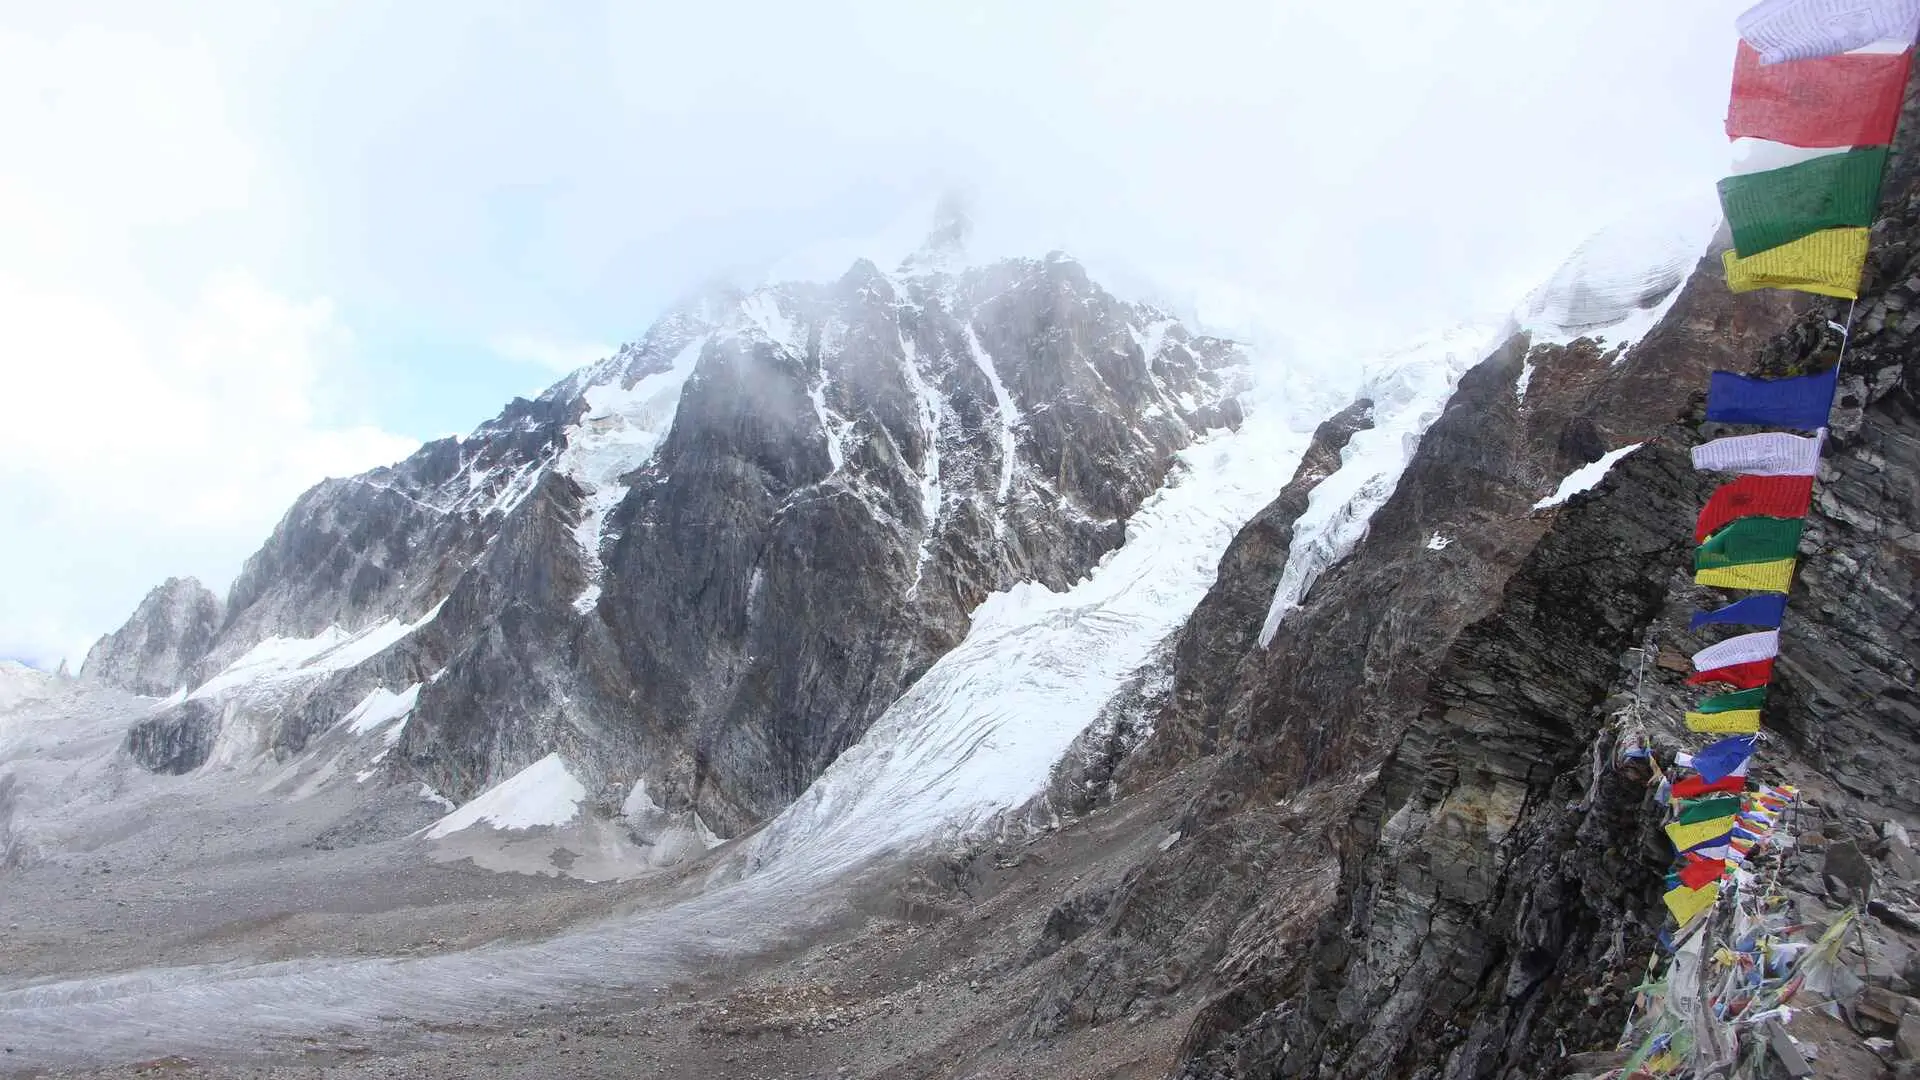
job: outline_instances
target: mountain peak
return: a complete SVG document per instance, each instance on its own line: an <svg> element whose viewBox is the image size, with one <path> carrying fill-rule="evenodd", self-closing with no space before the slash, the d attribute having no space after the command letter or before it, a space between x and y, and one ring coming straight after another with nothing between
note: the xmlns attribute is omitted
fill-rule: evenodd
<svg viewBox="0 0 1920 1080"><path fill-rule="evenodd" d="M935 207L931 229L919 248L901 263L901 271L951 271L961 265L967 254L967 245L973 231L969 200L959 191L948 191L942 195Z"/></svg>

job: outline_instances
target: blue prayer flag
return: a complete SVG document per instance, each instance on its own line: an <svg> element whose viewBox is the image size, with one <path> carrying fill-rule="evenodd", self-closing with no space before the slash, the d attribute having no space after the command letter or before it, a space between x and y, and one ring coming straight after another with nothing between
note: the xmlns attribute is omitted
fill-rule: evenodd
<svg viewBox="0 0 1920 1080"><path fill-rule="evenodd" d="M1700 612L1693 615L1690 624L1692 631L1710 624L1732 624L1776 629L1781 626L1788 598L1783 594L1753 596L1711 612Z"/></svg>
<svg viewBox="0 0 1920 1080"><path fill-rule="evenodd" d="M1838 366L1822 374L1778 379L1765 379L1717 371L1711 373L1706 414L1709 421L1786 427L1812 431L1826 426L1837 384Z"/></svg>
<svg viewBox="0 0 1920 1080"><path fill-rule="evenodd" d="M1732 774L1752 755L1756 740L1753 735L1726 738L1715 742L1694 755L1691 767L1710 783L1719 781Z"/></svg>

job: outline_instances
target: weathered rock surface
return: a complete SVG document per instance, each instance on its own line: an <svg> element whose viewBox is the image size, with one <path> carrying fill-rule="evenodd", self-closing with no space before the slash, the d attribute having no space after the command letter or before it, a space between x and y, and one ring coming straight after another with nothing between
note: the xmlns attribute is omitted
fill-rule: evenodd
<svg viewBox="0 0 1920 1080"><path fill-rule="evenodd" d="M1799 372L1833 341L1822 330L1845 306L1730 298L1712 271L1696 275L1666 321L1618 365L1579 360L1589 342L1543 356L1517 416L1494 391L1518 366L1516 345L1466 378L1360 550L1324 578L1264 656L1252 650L1173 672L1177 684L1217 683L1220 663L1245 669L1221 708L1169 706L1154 733L1169 766L1210 770L1214 779L1181 821L1182 843L1219 844L1214 856L1147 859L1109 908L1086 978L1039 1000L1039 1018L1104 1023L1098 1004L1152 988L1143 971L1170 969L1215 993L1190 1030L1179 1075L1191 1077L1510 1077L1555 1075L1563 1054L1612 1046L1665 915L1658 896L1670 855L1644 773L1611 767L1613 721L1639 724L1663 752L1699 741L1683 731L1685 655L1725 634L1688 632L1688 614L1725 601L1688 574L1692 521L1716 478L1693 473L1685 450L1707 436L1697 410L1708 367ZM1920 505L1920 358L1903 316L1920 297L1920 187L1909 122L1896 156L1853 339L1768 706L1765 764L1806 786L1824 816L1860 822L1913 818L1920 749L1913 688L1920 677L1920 624L1914 616ZM1340 777L1358 784L1352 801L1317 818L1340 883L1319 913L1270 913L1265 902L1296 885L1297 867L1273 856L1299 843L1255 823L1269 808L1333 792ZM1646 440L1596 491L1554 511L1528 515L1525 501L1544 477L1606 446ZM1875 920L1881 986L1897 990L1907 949L1893 900ZM1885 833L1864 853L1878 874L1901 860ZM1416 540L1442 524L1455 543L1423 553ZM1796 877L1810 893L1834 888L1813 864ZM1162 896L1197 878L1212 887L1170 904Z"/></svg>
<svg viewBox="0 0 1920 1080"><path fill-rule="evenodd" d="M187 684L194 669L213 646L222 622L222 606L218 598L195 578L170 578L147 595L125 625L92 646L82 668L81 677L149 696L166 696Z"/></svg>

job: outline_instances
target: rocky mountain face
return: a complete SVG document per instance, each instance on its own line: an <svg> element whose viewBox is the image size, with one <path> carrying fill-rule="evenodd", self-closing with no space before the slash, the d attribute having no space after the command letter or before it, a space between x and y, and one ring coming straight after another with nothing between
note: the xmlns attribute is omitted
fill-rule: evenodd
<svg viewBox="0 0 1920 1080"><path fill-rule="evenodd" d="M1181 1077L1510 1077L1562 1075L1568 1053L1612 1048L1667 916L1659 900L1671 855L1645 767L1612 764L1620 725L1641 727L1663 757L1699 739L1684 732L1686 657L1715 638L1688 632L1689 614L1725 602L1691 582L1692 522L1717 478L1693 471L1687 449L1720 433L1699 419L1709 369L1796 373L1837 339L1826 328L1847 306L1779 294L1729 295L1711 254L1652 333L1622 357L1590 338L1546 347L1517 336L1466 376L1353 553L1324 573L1263 649L1249 614L1283 569L1312 468L1236 540L1212 592L1173 643L1169 686L1138 725L1153 734L1103 770L1121 800L1173 776L1196 786L1167 843L1092 896L1070 896L1058 907L1076 953L1032 1008L1036 1035L1107 1023L1194 987L1207 993L1178 1057ZM1881 994L1914 994L1919 923L1906 910L1920 887L1905 830L1920 811L1911 777L1920 774L1919 624L1920 364L1907 319L1920 283L1920 164L1910 106L1873 249L1769 702L1763 763L1806 789L1816 844L1846 848L1875 863L1888 899L1868 921L1875 954L1858 962ZM1532 508L1575 465L1638 442L1596 491L1560 507ZM1790 891L1809 918L1834 917L1845 890L1804 857Z"/></svg>
<svg viewBox="0 0 1920 1080"><path fill-rule="evenodd" d="M221 628L223 609L220 600L195 578L170 578L146 596L127 623L95 644L88 654L81 676L144 695L166 696L188 684L191 671L208 654Z"/></svg>
<svg viewBox="0 0 1920 1080"><path fill-rule="evenodd" d="M663 318L641 339L530 401L518 400L467 438L432 442L399 465L321 484L302 496L236 580L223 610L205 597L206 631L193 634L148 610L94 650L88 676L149 694L196 688L131 734L127 748L148 768L179 772L247 755L287 756L381 693L408 698L411 712L384 767L461 801L557 750L605 814L686 819L729 836L786 805L934 660L965 636L969 611L989 593L1028 579L1063 589L1123 541L1126 520L1165 480L1176 453L1208 429L1237 426L1243 356L1233 343L1195 335L1161 312L1115 300L1062 255L953 271L964 225L949 223L895 275L861 262L837 282L710 295Z"/></svg>

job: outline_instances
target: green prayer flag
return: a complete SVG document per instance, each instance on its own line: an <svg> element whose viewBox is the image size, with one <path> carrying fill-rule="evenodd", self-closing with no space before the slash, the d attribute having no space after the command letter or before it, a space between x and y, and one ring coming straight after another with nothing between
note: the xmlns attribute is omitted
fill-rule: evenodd
<svg viewBox="0 0 1920 1080"><path fill-rule="evenodd" d="M1703 822L1739 814L1742 799L1738 796L1725 796L1690 801L1682 804L1678 823L1683 825Z"/></svg>
<svg viewBox="0 0 1920 1080"><path fill-rule="evenodd" d="M1696 711L1704 713L1720 713L1734 711L1758 709L1763 707L1766 694L1764 687L1750 689L1708 697L1698 703Z"/></svg>
<svg viewBox="0 0 1920 1080"><path fill-rule="evenodd" d="M1824 156L1786 167L1730 177L1719 182L1723 210L1732 228L1737 256L1744 259L1832 228L1871 226L1876 212L1888 150L1883 146Z"/></svg>
<svg viewBox="0 0 1920 1080"><path fill-rule="evenodd" d="M1796 557L1805 519L1753 517L1738 519L1713 535L1696 549L1695 571L1720 569L1736 566L1775 562Z"/></svg>

